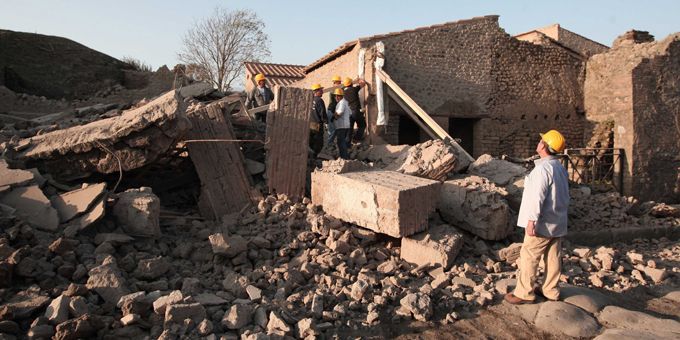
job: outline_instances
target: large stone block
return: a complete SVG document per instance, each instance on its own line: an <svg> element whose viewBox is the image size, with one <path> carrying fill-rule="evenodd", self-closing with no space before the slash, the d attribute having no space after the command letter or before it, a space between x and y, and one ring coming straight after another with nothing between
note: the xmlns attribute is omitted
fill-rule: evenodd
<svg viewBox="0 0 680 340"><path fill-rule="evenodd" d="M463 234L456 228L446 224L439 225L428 230L411 236L402 238L401 249L401 258L406 261L418 265L434 264L439 264L446 270L450 268L463 245L464 241Z"/></svg>
<svg viewBox="0 0 680 340"><path fill-rule="evenodd" d="M390 171L372 171L338 174L316 171L312 175L312 199L315 204L322 205L326 213L347 222L351 222L374 231L396 237L408 236L426 229L428 225L428 217L435 209L439 194L441 183L432 180L420 178Z"/></svg>
<svg viewBox="0 0 680 340"><path fill-rule="evenodd" d="M159 224L160 204L159 198L152 192L151 188L143 187L139 189L130 189L124 192L118 194L118 200L116 204L113 208L113 213L118 223L126 233L135 236L149 237L160 236L161 233Z"/></svg>
<svg viewBox="0 0 680 340"><path fill-rule="evenodd" d="M528 172L523 166L493 157L487 154L479 156L469 167L467 171L471 174L486 178L497 186L503 187L506 191L504 197L508 202L512 208L518 211L520 206L524 187L524 179Z"/></svg>
<svg viewBox="0 0 680 340"><path fill-rule="evenodd" d="M466 176L447 181L443 185L441 192L441 198L438 205L442 218L447 222L459 227L487 240L501 240L508 236L512 230L515 219L506 201L502 198L505 191L487 180L477 176Z"/></svg>

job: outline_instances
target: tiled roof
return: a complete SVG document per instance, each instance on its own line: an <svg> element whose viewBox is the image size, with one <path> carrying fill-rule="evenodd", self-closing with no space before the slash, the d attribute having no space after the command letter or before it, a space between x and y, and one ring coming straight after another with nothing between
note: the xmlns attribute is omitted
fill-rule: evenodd
<svg viewBox="0 0 680 340"><path fill-rule="evenodd" d="M268 79L269 85L280 85L287 86L305 77L303 71L304 65L275 64L273 63L245 62L244 64L248 73L252 75L260 73L264 74Z"/></svg>
<svg viewBox="0 0 680 340"><path fill-rule="evenodd" d="M351 49L358 43L373 40L386 38L387 37L426 30L439 28L451 25L463 24L473 22L480 20L493 19L498 19L498 15L489 15L487 16L477 17L461 20L428 26L425 26L412 29L375 35L361 38L344 43L324 56L305 67L304 68L304 73L308 73L314 69L320 66Z"/></svg>

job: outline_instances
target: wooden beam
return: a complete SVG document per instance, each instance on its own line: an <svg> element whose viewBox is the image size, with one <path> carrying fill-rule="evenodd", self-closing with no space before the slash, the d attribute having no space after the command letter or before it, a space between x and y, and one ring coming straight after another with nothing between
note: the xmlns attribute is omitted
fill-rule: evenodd
<svg viewBox="0 0 680 340"><path fill-rule="evenodd" d="M431 138L435 139L439 138L435 132L422 122L422 121L419 117L391 88L386 89L388 94L400 107L402 107L404 110L416 124L428 134Z"/></svg>
<svg viewBox="0 0 680 340"><path fill-rule="evenodd" d="M251 192L251 179L245 167L245 161L238 143L188 143L187 146L190 156L201 182L201 194L198 206L202 216L211 220L220 220L224 215L239 212L254 201ZM232 126L229 120L225 118L221 103L215 103L193 111L187 112L187 116L193 125L187 137L191 139L221 139L232 140L236 139ZM235 103L226 105L235 105Z"/></svg>
<svg viewBox="0 0 680 340"><path fill-rule="evenodd" d="M474 162L474 158L457 143L432 117L423 109L382 69L377 69L376 73L381 80L398 96L402 99L403 103L409 106L423 121L439 138L450 144L459 151L459 154L464 157L470 162Z"/></svg>
<svg viewBox="0 0 680 340"><path fill-rule="evenodd" d="M291 87L277 87L276 91L275 102L278 109L267 117L267 126L266 135L268 141L265 145L266 151L266 171L268 187L271 193L286 194L290 197L304 197L306 185L309 143L309 122L310 116L309 111L313 101L313 94L311 90Z"/></svg>

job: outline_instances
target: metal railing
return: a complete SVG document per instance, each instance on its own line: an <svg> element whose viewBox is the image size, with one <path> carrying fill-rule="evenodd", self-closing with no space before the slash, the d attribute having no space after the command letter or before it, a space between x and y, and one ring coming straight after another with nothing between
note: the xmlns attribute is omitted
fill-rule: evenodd
<svg viewBox="0 0 680 340"><path fill-rule="evenodd" d="M622 170L623 164L624 150L620 148L574 148L570 149L565 149L562 159L563 164L568 172L572 182L587 184L594 188L613 189L622 194L623 182L623 175Z"/></svg>

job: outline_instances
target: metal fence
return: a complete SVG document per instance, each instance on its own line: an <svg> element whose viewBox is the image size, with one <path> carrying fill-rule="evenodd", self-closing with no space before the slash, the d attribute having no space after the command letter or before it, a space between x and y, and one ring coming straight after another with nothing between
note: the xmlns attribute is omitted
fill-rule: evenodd
<svg viewBox="0 0 680 340"><path fill-rule="evenodd" d="M621 193L623 186L623 175L622 171L624 150L620 148L574 148L565 150L562 159L563 164L568 171L571 181L578 183L588 184L590 187L605 189L613 189Z"/></svg>

